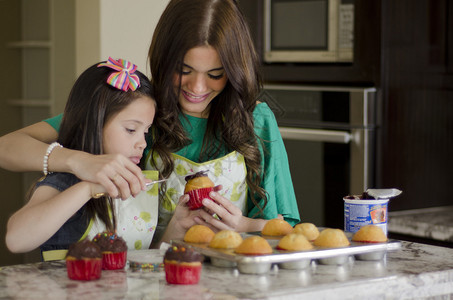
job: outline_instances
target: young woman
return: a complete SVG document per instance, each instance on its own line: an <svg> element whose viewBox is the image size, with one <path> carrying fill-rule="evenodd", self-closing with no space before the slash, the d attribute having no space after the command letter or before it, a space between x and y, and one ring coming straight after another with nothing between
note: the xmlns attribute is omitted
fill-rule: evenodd
<svg viewBox="0 0 453 300"><path fill-rule="evenodd" d="M28 252L40 246L45 260L62 259L69 245L87 236L91 238L98 233L107 230L117 233L124 238L129 248L149 248L157 221L157 186L154 190L155 194L154 201L150 192L144 192L134 199L120 200L105 196L106 190L102 185L78 179L74 174L59 172L49 174L47 161L51 153L60 147L87 152L93 155L121 155L135 165L139 164L146 146L145 136L152 124L156 109L152 87L148 78L137 70L135 65L127 61L111 59L92 66L82 73L73 87L67 102L57 141L48 148L45 158L44 171L47 175L37 183L28 203L11 217L8 222L6 240L8 248L13 252ZM146 213L148 217L144 220L137 220L136 216L140 216ZM147 175L153 180L159 176L151 172Z"/></svg>
<svg viewBox="0 0 453 300"><path fill-rule="evenodd" d="M284 145L273 113L265 103L256 102L261 85L258 69L258 59L244 18L234 0L170 0L155 30L149 52L149 57L156 102L159 108L148 145L150 149L146 162L146 168L159 170L163 178L170 178L162 190L160 226L165 230L166 223L170 222L163 240L168 241L170 237L181 237L187 228L195 223L208 225L216 229L233 229L239 231L260 231L266 220L279 217L284 218L293 225L299 221L299 215ZM72 172L82 179L99 183L105 187L110 195L125 197L136 194L144 188L144 182L139 169L123 163L125 159L109 156L95 157L58 148L48 161L51 170ZM20 130L0 139L0 166L11 170L40 169L43 155L46 148L41 142L52 142L55 138L55 131L49 125L58 130L59 117ZM181 214L171 217L178 202L186 203L187 197L178 198L182 193L183 177L196 169L211 170L223 188L210 194L214 201L205 202L206 209L195 214L182 210ZM8 158L4 156L24 145L35 145L37 150L25 162L19 163L20 152ZM235 166L234 174L227 175L230 166Z"/></svg>

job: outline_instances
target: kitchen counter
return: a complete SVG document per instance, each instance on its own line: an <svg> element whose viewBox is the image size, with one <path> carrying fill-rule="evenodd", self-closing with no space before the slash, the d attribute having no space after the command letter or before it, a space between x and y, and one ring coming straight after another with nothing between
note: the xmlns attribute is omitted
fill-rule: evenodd
<svg viewBox="0 0 453 300"><path fill-rule="evenodd" d="M401 211L389 212L388 226L388 230L390 233L394 233L429 239L446 242L453 242L453 206L445 206L441 207L436 207Z"/></svg>
<svg viewBox="0 0 453 300"><path fill-rule="evenodd" d="M0 268L0 299L114 299L281 299L364 299L391 299L430 298L445 295L453 296L453 249L423 244L402 241L402 248L388 253L382 261L362 261L351 259L343 266L313 264L305 270L286 270L275 267L268 273L263 275L240 274L235 268L218 268L204 262L200 282L195 285L170 285L166 283L164 271L134 270L130 268L112 271L102 271L101 279L87 282L70 280L67 276L64 261L47 262L10 266ZM148 250L157 255L163 255L162 250Z"/></svg>

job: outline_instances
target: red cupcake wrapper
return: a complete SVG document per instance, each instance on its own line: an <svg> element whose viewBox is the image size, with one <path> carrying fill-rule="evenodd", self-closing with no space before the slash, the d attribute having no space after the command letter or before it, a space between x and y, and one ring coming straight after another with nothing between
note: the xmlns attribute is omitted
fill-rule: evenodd
<svg viewBox="0 0 453 300"><path fill-rule="evenodd" d="M93 259L71 260L66 260L67 272L69 278L75 280L92 280L99 279L101 276L102 263L102 259Z"/></svg>
<svg viewBox="0 0 453 300"><path fill-rule="evenodd" d="M102 255L103 256L102 261L102 269L107 270L113 270L120 269L124 268L126 263L127 251L123 251L125 252L112 253L114 252L103 252Z"/></svg>
<svg viewBox="0 0 453 300"><path fill-rule="evenodd" d="M187 204L190 210L195 210L200 208L203 207L202 200L206 198L212 200L209 195L210 192L213 191L213 187L209 187L207 188L202 188L194 190L187 192L190 198Z"/></svg>
<svg viewBox="0 0 453 300"><path fill-rule="evenodd" d="M201 263L198 265L185 265L177 263L165 263L166 281L170 284L196 284L199 282L201 271Z"/></svg>

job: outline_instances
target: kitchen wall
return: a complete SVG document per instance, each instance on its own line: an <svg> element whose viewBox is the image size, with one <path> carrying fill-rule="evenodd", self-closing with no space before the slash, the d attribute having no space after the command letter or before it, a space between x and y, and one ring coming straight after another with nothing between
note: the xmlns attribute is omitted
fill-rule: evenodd
<svg viewBox="0 0 453 300"><path fill-rule="evenodd" d="M124 58L136 63L140 70L150 76L147 66L147 52L155 26L168 0L131 0L126 2L121 0L78 0L76 1L48 1L51 11L35 12L37 17L47 13L53 15L52 22L49 19L51 35L57 37L52 42L51 52L52 62L49 66L54 71L42 70L52 74L51 85L53 101L48 110L48 117L63 112L67 95L78 74L94 63L109 57ZM24 25L22 6L23 2L14 0L2 0L0 6L0 54L3 59L3 69L8 71L0 73L0 136L23 127L33 118L33 113L28 112L28 116L24 117L24 107L10 105L7 99L18 99L22 97L24 70L22 52L26 50L11 49L7 44L13 41L20 41L23 37ZM23 205L30 174L15 173L0 169L0 188L2 195L0 202L0 266L40 260L39 250L28 254L13 254L8 251L4 242L7 218ZM37 121L44 118L40 115L35 116ZM27 183L23 184L25 176Z"/></svg>
<svg viewBox="0 0 453 300"><path fill-rule="evenodd" d="M7 58L2 60L2 66L3 72L0 72L0 135L3 135L11 131L21 127L21 110L17 107L12 107L8 104L6 99L18 98L21 90L21 61L20 52L6 48L6 43L20 38L20 1L0 1L0 42L0 57ZM0 203L0 265L13 264L22 262L22 256L10 254L5 245L4 240L6 229L6 221L10 214L21 206L23 202L22 183L22 174L10 172L0 169L0 188L1 192Z"/></svg>

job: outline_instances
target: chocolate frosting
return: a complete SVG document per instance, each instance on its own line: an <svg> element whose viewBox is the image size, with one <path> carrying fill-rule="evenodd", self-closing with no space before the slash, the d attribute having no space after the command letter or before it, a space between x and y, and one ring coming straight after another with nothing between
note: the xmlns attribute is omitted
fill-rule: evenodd
<svg viewBox="0 0 453 300"><path fill-rule="evenodd" d="M194 174L189 175L185 177L186 182L187 182L192 179L199 177L206 177L209 175L205 174L209 171L204 170L206 171L200 171Z"/></svg>
<svg viewBox="0 0 453 300"><path fill-rule="evenodd" d="M102 256L101 249L96 244L92 242L88 239L85 239L81 241L70 245L68 251L67 256L71 256L77 258L75 259L92 258L102 258Z"/></svg>
<svg viewBox="0 0 453 300"><path fill-rule="evenodd" d="M127 246L124 240L116 234L111 232L103 232L98 234L93 238L93 242L97 244L100 248L102 252L107 252L107 251L116 253L121 252L127 251Z"/></svg>
<svg viewBox="0 0 453 300"><path fill-rule="evenodd" d="M182 246L172 246L167 249L167 250L164 257L164 260L171 260L181 262L202 262L204 258L201 254L195 251L191 248L189 248Z"/></svg>

